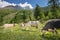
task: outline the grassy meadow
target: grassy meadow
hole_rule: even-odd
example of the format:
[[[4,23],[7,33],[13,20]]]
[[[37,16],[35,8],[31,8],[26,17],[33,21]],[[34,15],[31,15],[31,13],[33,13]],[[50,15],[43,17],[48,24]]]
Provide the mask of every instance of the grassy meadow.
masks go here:
[[[44,5],[45,3],[44,4],[42,2],[44,2],[45,0],[44,0],[41,2],[40,0],[38,1],[38,0],[34,0],[34,1],[30,0],[32,4],[33,3],[36,6],[32,7],[33,5],[30,4],[28,1],[28,0],[25,0],[23,2],[26,1],[26,3],[23,3],[24,4],[20,3],[20,4],[17,4],[15,6],[13,6],[15,3],[11,3],[11,5],[7,5],[7,4],[10,4],[10,2],[8,2],[6,0],[0,0],[0,40],[60,40],[60,30],[57,29],[58,32],[58,34],[52,33],[52,32],[46,32],[44,36],[42,36],[42,32],[41,31],[45,24],[45,21],[50,20],[50,19],[60,19],[60,0],[49,0],[47,1],[47,5],[43,7],[43,6],[40,6],[40,3],[43,5]],[[36,29],[35,27],[31,27],[31,29],[28,26],[27,28],[23,28],[21,26],[17,25],[11,28],[4,29],[2,25],[4,25],[4,24],[15,24],[16,23],[16,24],[19,24],[19,23],[26,23],[30,21],[38,21],[42,23],[40,24],[39,29]],[[11,0],[7,0],[12,2]],[[36,3],[36,1],[38,2]],[[6,2],[8,3],[6,4]],[[5,5],[7,5],[6,7]],[[22,5],[21,7],[20,5]],[[15,0],[14,1],[15,2]],[[17,1],[16,2],[17,3]],[[14,4],[12,5],[12,4]],[[22,0],[21,0],[22,1]],[[35,1],[35,2],[34,1]],[[33,2],[34,2],[34,3]],[[39,2],[40,2],[40,3]],[[4,6],[5,6],[5,7]],[[31,7],[31,8],[30,8]],[[31,8],[32,8],[32,9]],[[52,22],[53,23],[53,22]],[[7,26],[6,27],[7,27]]]
[[[11,28],[3,29],[1,26],[0,29],[0,40],[60,40],[60,33],[58,29],[57,32],[58,30],[58,34],[57,35],[50,32],[46,32],[46,35],[44,36],[42,36],[41,28],[43,28],[43,24],[42,23],[39,30],[34,27],[33,26],[31,31],[28,26],[26,29],[20,29],[22,28],[17,25],[15,27]]]

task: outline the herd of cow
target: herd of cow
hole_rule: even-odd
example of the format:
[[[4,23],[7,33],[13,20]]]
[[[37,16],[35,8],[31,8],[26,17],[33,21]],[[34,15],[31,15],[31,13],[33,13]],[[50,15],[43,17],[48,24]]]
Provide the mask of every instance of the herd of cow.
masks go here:
[[[56,33],[58,33],[56,29],[59,29],[60,27],[60,19],[50,19],[52,20],[48,20],[45,25],[42,29],[42,30],[43,36],[47,30],[48,31],[58,34]],[[20,25],[22,28],[31,27],[29,28],[34,27],[39,28],[40,26],[40,22],[38,21],[30,21],[26,23],[20,23]],[[18,24],[4,24],[3,26],[4,28],[13,27]]]

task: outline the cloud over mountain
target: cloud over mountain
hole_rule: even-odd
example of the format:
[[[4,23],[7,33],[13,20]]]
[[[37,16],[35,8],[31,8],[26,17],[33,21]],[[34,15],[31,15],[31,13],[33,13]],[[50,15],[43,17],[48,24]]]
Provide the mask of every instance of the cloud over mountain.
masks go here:
[[[28,2],[26,2],[23,4],[21,3],[17,5],[19,6],[25,9],[25,8],[29,8],[32,9],[33,8],[31,4],[28,4]]]
[[[7,2],[5,1],[0,0],[0,8],[4,8],[3,7],[11,5],[16,6],[16,4]]]
[[[0,0],[0,8],[2,8],[10,5],[15,6],[17,5],[25,9],[27,8],[28,9],[33,9],[32,5],[27,2],[23,3],[25,4],[19,3],[20,4],[11,3],[4,1]]]

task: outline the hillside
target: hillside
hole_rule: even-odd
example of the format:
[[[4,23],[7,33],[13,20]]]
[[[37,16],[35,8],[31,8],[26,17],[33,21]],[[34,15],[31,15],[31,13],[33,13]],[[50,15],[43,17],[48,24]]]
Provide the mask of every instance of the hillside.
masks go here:
[[[1,23],[3,20],[3,23],[8,23],[12,20],[17,12],[19,10],[9,9],[0,8],[0,23],[3,24]],[[8,21],[9,21],[9,22],[8,22]]]
[[[2,22],[3,20],[3,23],[10,23],[13,19],[14,21],[15,15],[16,17],[17,16],[17,21],[20,20],[21,19],[22,15],[20,15],[24,13],[22,12],[26,10],[26,15],[28,13],[29,16],[29,12],[32,10],[29,9],[25,9],[20,7],[16,5],[17,6],[8,5],[10,6],[3,7],[5,8],[0,8],[0,21]],[[20,12],[19,13],[19,11],[20,11]],[[30,12],[30,14],[31,14],[31,13]],[[20,18],[20,19],[18,19],[19,18]],[[16,20],[16,19],[15,18],[15,20]],[[16,14],[17,14],[17,15],[16,15]]]

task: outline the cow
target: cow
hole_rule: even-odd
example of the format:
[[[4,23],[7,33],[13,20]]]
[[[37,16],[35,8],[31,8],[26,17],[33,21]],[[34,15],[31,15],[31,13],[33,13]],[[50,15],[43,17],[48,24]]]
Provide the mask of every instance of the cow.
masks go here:
[[[11,32],[12,31],[14,30],[12,28],[16,26],[17,25],[19,24],[5,24],[3,25],[4,31],[5,33],[7,28],[11,28]]]
[[[60,27],[60,19],[51,19],[50,21],[49,19],[45,25],[42,30],[43,34],[41,35],[44,35],[46,31],[52,32],[57,34],[58,33],[56,29],[59,29]]]
[[[6,29],[7,28],[11,28],[15,26],[16,25],[18,24],[5,24],[2,26]]]
[[[26,23],[21,23],[21,26],[26,28],[27,27],[31,27],[29,28],[34,27],[38,28],[40,24],[40,22],[38,21],[29,21]]]
[[[40,24],[40,22],[38,21],[29,21],[29,22],[31,25],[31,27],[35,27],[38,28]]]
[[[27,27],[31,27],[30,23],[20,23],[20,26],[24,29]]]

